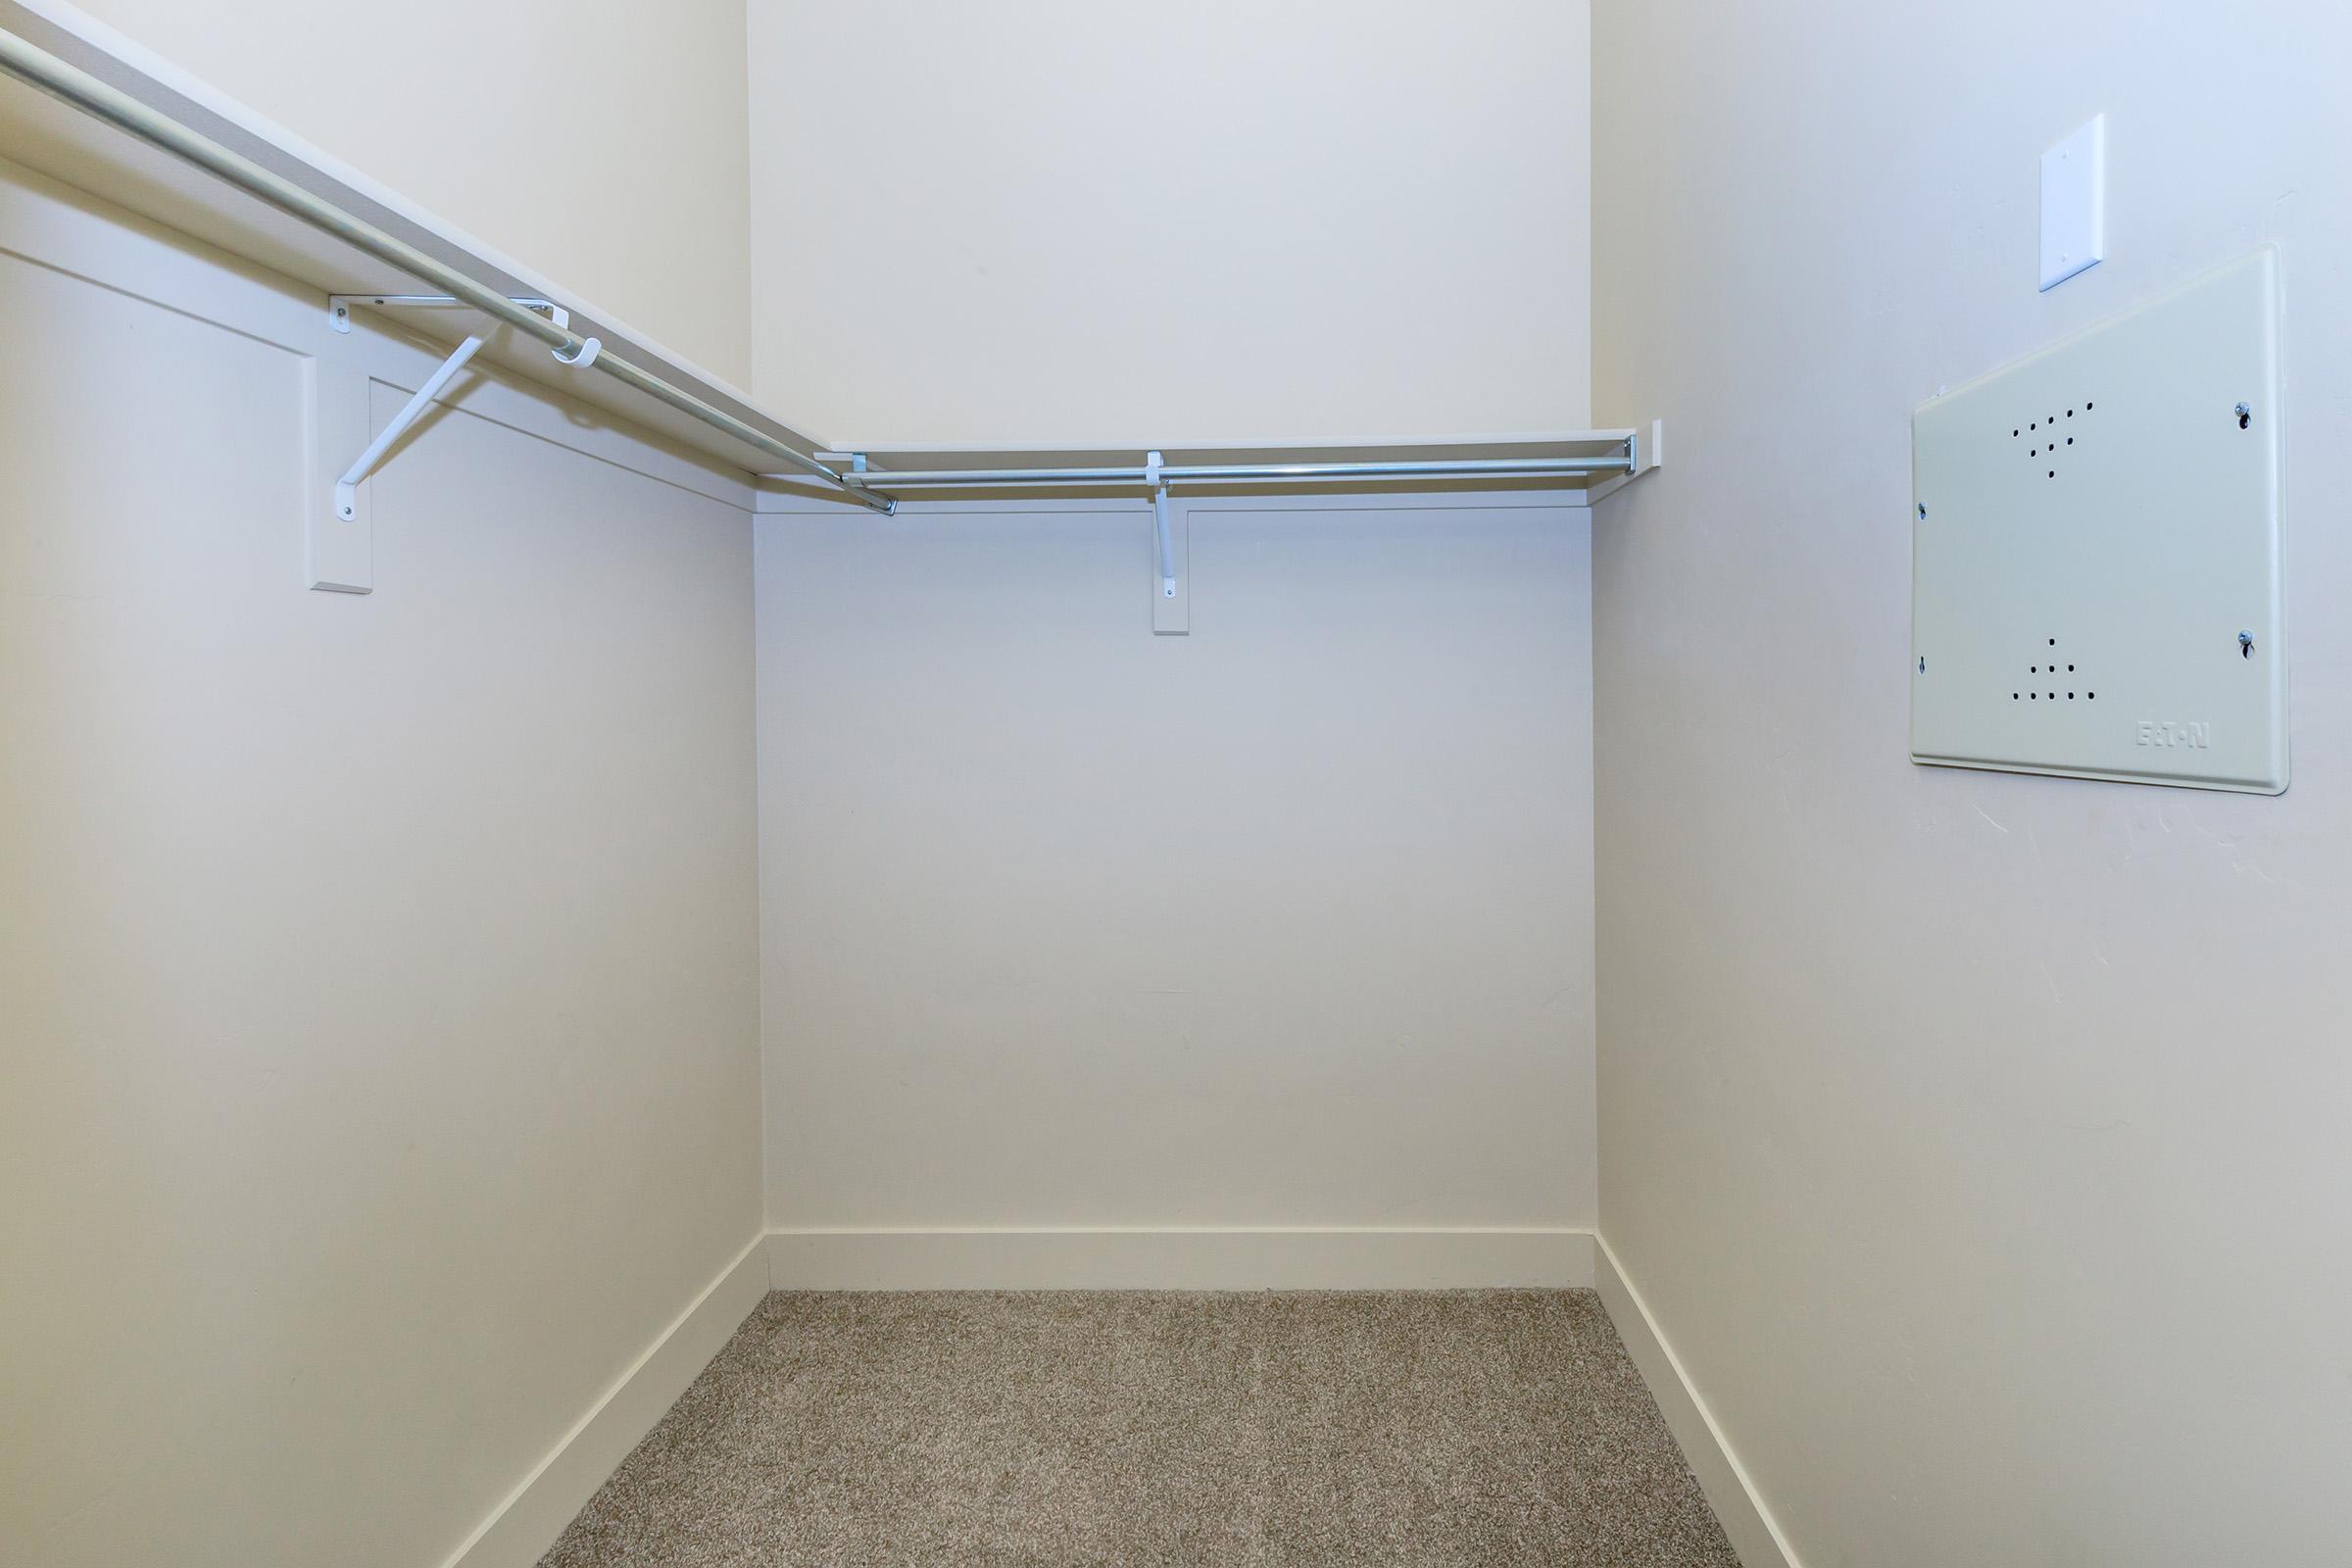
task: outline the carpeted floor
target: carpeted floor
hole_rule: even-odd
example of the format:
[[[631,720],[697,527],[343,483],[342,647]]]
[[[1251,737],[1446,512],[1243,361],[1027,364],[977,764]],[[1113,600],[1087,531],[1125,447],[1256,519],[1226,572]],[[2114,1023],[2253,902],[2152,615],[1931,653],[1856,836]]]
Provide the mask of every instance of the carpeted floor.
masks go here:
[[[773,1293],[568,1528],[540,1568],[730,1568],[881,1564],[1592,1565],[1596,1568],[1730,1567],[1737,1560],[1592,1291],[1398,1293]]]

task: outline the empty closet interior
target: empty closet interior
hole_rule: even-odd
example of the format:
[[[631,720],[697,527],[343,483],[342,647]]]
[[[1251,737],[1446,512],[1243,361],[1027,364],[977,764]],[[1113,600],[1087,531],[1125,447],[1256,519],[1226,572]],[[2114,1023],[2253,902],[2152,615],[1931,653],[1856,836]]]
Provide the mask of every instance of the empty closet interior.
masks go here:
[[[431,0],[396,13],[332,0],[0,0],[0,1562],[487,1568],[912,1563],[2301,1564],[2352,1559],[2342,1109],[2352,1099],[2332,968],[2352,930],[2352,809],[2336,416],[2352,400],[2352,129],[2330,74],[2352,42],[2338,8],[1641,3],[958,7],[922,0]]]

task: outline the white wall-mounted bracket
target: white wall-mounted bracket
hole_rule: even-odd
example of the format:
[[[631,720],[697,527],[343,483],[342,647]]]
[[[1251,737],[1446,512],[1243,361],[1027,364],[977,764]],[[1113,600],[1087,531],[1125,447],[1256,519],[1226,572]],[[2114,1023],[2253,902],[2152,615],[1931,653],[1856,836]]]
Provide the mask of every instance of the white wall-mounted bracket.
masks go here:
[[[336,482],[333,501],[335,516],[343,522],[358,520],[358,489],[395,443],[415,425],[453,378],[482,347],[485,339],[479,335],[466,338],[342,473]]]
[[[486,342],[482,334],[466,338],[392,420],[342,473],[335,486],[332,507],[337,519],[350,523],[359,519],[358,488],[390,449],[412,427],[449,382]],[[465,303],[447,294],[332,294],[328,298],[330,327],[347,335],[352,329],[352,312],[355,307],[443,309],[460,307]],[[551,300],[539,297],[514,297],[514,303],[548,316],[557,326],[569,328],[569,311]],[[554,353],[561,362],[585,367],[592,364],[602,344],[591,336],[572,359]]]
[[[1156,573],[1153,602],[1153,630],[1156,635],[1189,635],[1189,591],[1184,579],[1189,556],[1189,524],[1182,525],[1187,536],[1180,550],[1178,535],[1179,527],[1163,469],[1162,452],[1153,449],[1147,454],[1144,479],[1152,494]]]
[[[463,340],[389,421],[340,472],[332,488],[329,518],[310,524],[308,553],[310,587],[330,591],[364,593],[371,591],[371,539],[361,486],[484,345],[487,336],[477,333]],[[315,392],[315,415],[319,435],[321,467],[333,472],[323,445],[339,430],[368,428],[368,378],[322,373]],[[464,303],[449,295],[329,295],[329,324],[337,332],[350,333],[352,310],[358,306],[429,309],[458,308]],[[550,350],[558,361],[583,369],[593,365],[603,345],[590,335],[569,358],[560,350]],[[569,328],[569,311],[548,299],[519,296],[514,303],[547,315],[556,325]]]
[[[1152,493],[1157,558],[1163,597],[1173,599],[1176,595],[1175,573],[1168,524],[1168,489],[1161,476],[1162,454],[1153,449],[1147,454],[1145,483]]]

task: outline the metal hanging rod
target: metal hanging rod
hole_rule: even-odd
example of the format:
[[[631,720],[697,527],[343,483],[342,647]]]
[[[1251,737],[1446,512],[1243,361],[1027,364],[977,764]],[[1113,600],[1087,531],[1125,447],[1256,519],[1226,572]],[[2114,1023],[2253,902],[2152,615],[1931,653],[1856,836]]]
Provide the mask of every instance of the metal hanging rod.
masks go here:
[[[597,370],[672,409],[792,466],[869,509],[887,514],[895,508],[887,498],[853,488],[831,467],[615,354],[601,353],[595,338],[582,336],[319,197],[5,29],[0,29],[0,71],[211,174],[551,348],[560,361]]]
[[[853,488],[874,490],[921,488],[1012,488],[1060,484],[1112,487],[1130,485],[1152,488],[1173,484],[1440,479],[1444,478],[1531,479],[1636,473],[1640,466],[1635,439],[1627,439],[1616,452],[1596,456],[1541,458],[1393,460],[1355,462],[1203,465],[1144,465],[1098,466],[880,470],[858,464],[843,471],[843,479]]]

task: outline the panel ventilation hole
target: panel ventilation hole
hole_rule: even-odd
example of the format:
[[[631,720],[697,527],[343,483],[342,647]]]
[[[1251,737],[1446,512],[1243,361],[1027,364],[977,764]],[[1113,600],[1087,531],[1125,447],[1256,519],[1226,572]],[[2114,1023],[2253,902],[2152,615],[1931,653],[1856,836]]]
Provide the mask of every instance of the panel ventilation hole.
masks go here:
[[[2064,449],[2076,445],[2071,423],[2079,413],[2087,414],[2095,408],[2095,402],[2085,401],[2078,408],[2068,407],[2063,412],[2030,419],[2021,427],[2013,427],[2012,438],[2027,440],[2027,453],[2032,466],[2043,470],[2046,478],[2055,479],[2058,469],[2053,464],[2064,456]]]
[[[2038,651],[2029,665],[2024,685],[2012,693],[2013,702],[2056,703],[2061,704],[2096,701],[2096,691],[2089,688],[2085,674],[2058,652],[2059,640],[2053,636],[2045,639],[2046,646]]]

